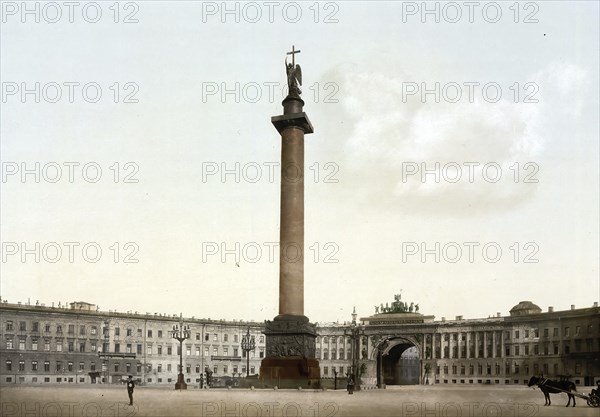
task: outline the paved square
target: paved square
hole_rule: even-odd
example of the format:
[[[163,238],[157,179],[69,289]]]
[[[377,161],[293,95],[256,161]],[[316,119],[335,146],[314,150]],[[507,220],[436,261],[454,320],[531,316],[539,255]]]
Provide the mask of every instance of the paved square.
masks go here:
[[[3,386],[0,391],[2,417],[41,416],[47,417],[110,416],[128,417],[139,416],[157,417],[162,416],[266,416],[270,417],[289,416],[335,417],[340,416],[412,416],[416,417],[461,416],[510,416],[517,417],[540,416],[599,416],[600,409],[589,407],[583,399],[577,399],[577,406],[566,408],[567,397],[563,394],[552,396],[552,406],[545,407],[542,393],[537,389],[518,387],[402,386],[384,390],[359,391],[349,396],[346,391],[248,390],[230,390],[222,389],[178,391],[161,388],[140,387],[135,390],[133,407],[129,406],[125,387],[66,387],[43,387]],[[589,388],[580,388],[580,393],[589,394]]]

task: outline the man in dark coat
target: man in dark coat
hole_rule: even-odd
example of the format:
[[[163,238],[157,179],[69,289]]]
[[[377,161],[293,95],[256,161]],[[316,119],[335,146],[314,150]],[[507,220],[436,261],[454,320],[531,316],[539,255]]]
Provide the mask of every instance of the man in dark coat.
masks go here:
[[[132,375],[129,375],[127,380],[126,382],[127,390],[130,402],[129,406],[130,405],[133,405],[133,394],[135,386],[135,382],[132,378]]]

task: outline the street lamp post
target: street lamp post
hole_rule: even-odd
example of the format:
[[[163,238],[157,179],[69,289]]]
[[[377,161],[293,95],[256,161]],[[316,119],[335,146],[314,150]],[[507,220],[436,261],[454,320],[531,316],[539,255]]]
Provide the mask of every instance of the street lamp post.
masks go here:
[[[247,360],[246,375],[247,378],[249,375],[249,352],[254,350],[255,348],[255,337],[250,335],[250,329],[248,325],[246,336],[245,334],[243,337],[241,343],[242,350],[245,352]]]
[[[171,332],[172,338],[180,342],[179,357],[179,371],[177,383],[175,384],[175,388],[180,390],[187,389],[187,385],[184,380],[183,368],[182,361],[183,349],[182,345],[183,341],[189,338],[191,334],[189,325],[184,325],[183,322],[182,314],[180,314],[180,323],[173,326],[173,330]]]
[[[356,322],[356,318],[357,316],[355,307],[354,306],[352,316],[352,321],[350,326],[344,329],[344,335],[349,336],[352,342],[351,344],[352,350],[351,357],[352,355],[352,372],[355,377],[355,384],[356,390],[360,390],[360,378],[358,366],[359,358],[359,347],[360,337],[364,335],[364,326]]]

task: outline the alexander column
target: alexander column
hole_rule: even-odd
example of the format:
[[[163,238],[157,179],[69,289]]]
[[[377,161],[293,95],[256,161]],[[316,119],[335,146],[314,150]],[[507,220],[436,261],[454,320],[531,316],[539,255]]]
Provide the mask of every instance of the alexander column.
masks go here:
[[[290,64],[286,56],[285,64],[289,91],[288,95],[283,101],[283,115],[271,117],[271,121],[281,136],[281,185],[280,208],[280,260],[279,283],[279,315],[272,321],[265,321],[266,356],[261,363],[260,378],[266,386],[293,387],[314,387],[320,376],[319,364],[315,357],[316,326],[304,315],[304,149],[304,135],[313,133],[313,127],[303,109],[304,102],[301,98],[302,75],[300,66],[295,64],[295,54],[301,52],[292,47]]]

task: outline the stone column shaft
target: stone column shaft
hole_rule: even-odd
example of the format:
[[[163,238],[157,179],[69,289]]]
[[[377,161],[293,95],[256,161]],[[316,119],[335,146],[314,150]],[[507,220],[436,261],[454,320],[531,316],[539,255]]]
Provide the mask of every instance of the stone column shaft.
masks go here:
[[[293,315],[304,316],[304,310],[304,192],[304,132],[301,128],[290,127],[282,131],[281,170],[280,235],[280,265],[279,288],[279,315]]]

